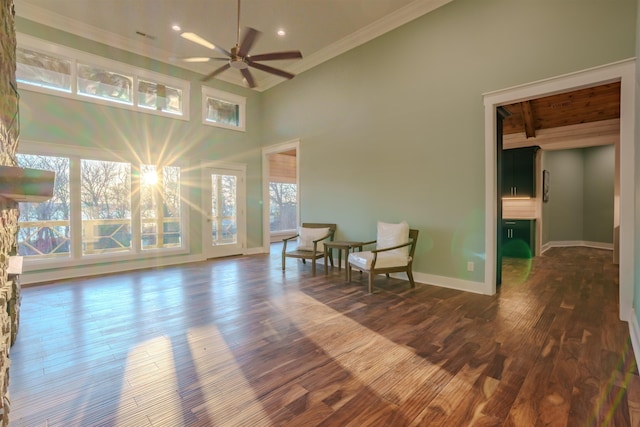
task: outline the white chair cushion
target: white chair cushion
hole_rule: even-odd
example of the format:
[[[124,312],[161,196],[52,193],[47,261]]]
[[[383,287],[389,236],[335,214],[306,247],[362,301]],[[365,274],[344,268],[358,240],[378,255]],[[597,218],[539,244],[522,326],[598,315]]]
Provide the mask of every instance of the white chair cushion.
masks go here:
[[[378,253],[375,268],[384,268],[406,266],[410,262],[411,257],[396,254],[394,250],[388,252]],[[348,261],[355,267],[365,270],[370,270],[373,259],[373,253],[370,251],[365,251],[361,252],[354,252],[349,254]]]
[[[313,242],[314,241],[326,236],[329,232],[329,227],[319,228],[312,228],[300,227],[299,230],[298,243],[297,250],[314,251]],[[317,251],[321,252],[324,251],[324,247],[323,242],[318,242],[317,247]]]
[[[409,242],[409,224],[405,221],[398,224],[387,223],[378,221],[377,230],[376,249],[382,249],[392,247]],[[407,257],[409,253],[409,246],[404,247],[387,252],[390,253],[394,253],[401,257]]]

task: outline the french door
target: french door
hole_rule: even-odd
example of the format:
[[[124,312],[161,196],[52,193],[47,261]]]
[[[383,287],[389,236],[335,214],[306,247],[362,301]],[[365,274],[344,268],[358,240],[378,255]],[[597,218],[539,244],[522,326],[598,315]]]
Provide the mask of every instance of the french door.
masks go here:
[[[225,167],[204,167],[204,207],[205,211],[203,229],[203,248],[206,258],[213,258],[241,254],[246,246],[245,189],[245,178],[246,172],[243,165]]]

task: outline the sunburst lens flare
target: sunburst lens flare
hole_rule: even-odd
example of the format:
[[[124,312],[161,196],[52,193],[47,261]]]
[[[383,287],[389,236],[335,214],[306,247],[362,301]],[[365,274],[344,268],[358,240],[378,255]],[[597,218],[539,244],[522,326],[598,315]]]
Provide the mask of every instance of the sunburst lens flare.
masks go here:
[[[153,171],[148,171],[143,174],[141,178],[142,178],[143,185],[144,184],[150,186],[156,185],[158,182],[158,176],[156,170],[151,170]]]

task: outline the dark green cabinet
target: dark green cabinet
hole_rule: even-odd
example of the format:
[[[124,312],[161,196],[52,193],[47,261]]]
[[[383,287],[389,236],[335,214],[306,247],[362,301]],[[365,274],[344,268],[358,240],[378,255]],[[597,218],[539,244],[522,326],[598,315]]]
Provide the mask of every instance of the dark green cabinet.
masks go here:
[[[524,220],[502,219],[502,255],[506,257],[529,258],[535,256],[535,220]]]
[[[502,154],[502,197],[535,197],[535,162],[537,147],[527,147],[523,148],[504,150]]]

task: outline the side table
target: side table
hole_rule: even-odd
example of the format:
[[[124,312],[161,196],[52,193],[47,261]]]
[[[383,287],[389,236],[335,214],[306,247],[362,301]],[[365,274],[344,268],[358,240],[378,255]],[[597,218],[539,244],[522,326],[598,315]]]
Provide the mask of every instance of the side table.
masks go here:
[[[352,248],[359,248],[360,252],[362,250],[363,242],[357,241],[332,241],[324,243],[324,264],[325,274],[329,273],[328,272],[328,262],[327,262],[329,254],[332,249],[337,249],[338,253],[338,268],[341,269],[341,264],[342,254],[344,250],[345,256],[345,263],[348,263],[348,257],[349,253]],[[348,280],[348,268],[345,268],[347,277]]]

